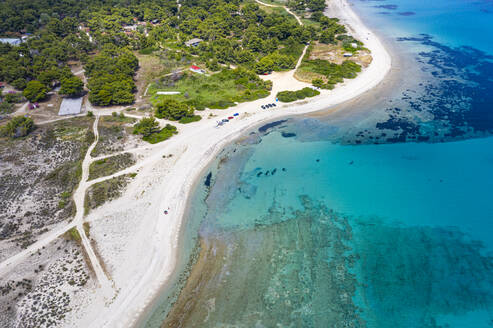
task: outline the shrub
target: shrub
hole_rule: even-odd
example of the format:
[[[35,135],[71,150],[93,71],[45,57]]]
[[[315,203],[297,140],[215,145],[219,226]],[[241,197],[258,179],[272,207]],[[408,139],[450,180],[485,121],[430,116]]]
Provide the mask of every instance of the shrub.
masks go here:
[[[155,119],[155,118],[151,116],[152,117],[146,118],[142,118],[139,122],[135,124],[133,132],[133,134],[139,134],[145,137],[150,136],[150,135],[159,131],[159,124]]]
[[[31,118],[22,116],[16,116],[9,121],[6,125],[0,128],[0,135],[9,137],[14,138],[23,137],[27,135],[34,130],[35,126],[33,121]]]
[[[189,106],[188,104],[178,101],[174,99],[168,98],[169,99],[164,99],[161,103],[157,104],[155,112],[156,117],[161,118],[173,120],[179,120],[186,117],[193,117],[194,109]]]
[[[185,124],[198,121],[202,120],[200,115],[194,115],[190,117],[184,117],[179,120],[179,123]]]
[[[307,87],[304,88],[296,91],[283,91],[278,93],[277,96],[278,100],[282,102],[291,102],[309,97],[313,97],[320,94],[321,93],[317,90]]]
[[[169,124],[167,124],[164,128],[157,132],[155,132],[147,136],[143,137],[143,140],[153,144],[163,141],[170,138],[172,135],[177,134],[177,130],[176,127]]]

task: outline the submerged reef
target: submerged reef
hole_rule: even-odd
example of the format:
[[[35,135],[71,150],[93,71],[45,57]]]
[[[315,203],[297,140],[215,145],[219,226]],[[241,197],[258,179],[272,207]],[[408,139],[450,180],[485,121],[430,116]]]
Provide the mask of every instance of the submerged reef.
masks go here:
[[[470,311],[491,310],[493,303],[493,257],[485,254],[483,245],[454,228],[412,227],[386,223],[376,218],[357,219],[338,214],[322,202],[312,200],[306,196],[299,196],[304,209],[291,212],[274,203],[268,211],[257,218],[253,226],[226,228],[217,225],[200,236],[201,251],[187,282],[172,310],[168,314],[163,327],[211,327],[224,326],[247,327],[417,327],[445,327],[439,323],[441,316],[461,316]]]

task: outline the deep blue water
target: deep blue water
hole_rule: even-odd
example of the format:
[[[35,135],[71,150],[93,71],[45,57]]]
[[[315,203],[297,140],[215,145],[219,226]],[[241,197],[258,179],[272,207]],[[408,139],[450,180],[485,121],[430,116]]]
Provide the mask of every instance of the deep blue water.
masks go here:
[[[202,242],[199,273],[189,279],[166,326],[224,327],[493,327],[493,136],[493,1],[439,0],[430,1],[388,0],[361,1],[353,0],[355,10],[370,27],[379,33],[400,59],[395,85],[383,88],[324,118],[296,117],[255,129],[244,139],[228,147],[211,166],[194,196],[187,233],[192,236],[196,230]],[[168,309],[155,313],[151,326],[161,323]]]

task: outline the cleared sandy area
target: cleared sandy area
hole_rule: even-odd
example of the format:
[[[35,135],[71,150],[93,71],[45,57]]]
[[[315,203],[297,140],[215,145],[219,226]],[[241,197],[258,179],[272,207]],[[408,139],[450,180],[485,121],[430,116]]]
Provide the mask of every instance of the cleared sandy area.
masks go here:
[[[177,262],[179,238],[189,195],[195,182],[203,170],[225,146],[246,131],[263,122],[281,117],[323,110],[354,98],[373,88],[383,80],[391,68],[391,57],[375,34],[366,28],[345,0],[329,0],[327,14],[332,17],[339,17],[354,37],[362,41],[371,52],[374,61],[354,79],[345,81],[333,90],[322,90],[320,96],[289,104],[279,104],[273,109],[262,110],[260,105],[274,103],[277,92],[285,90],[297,90],[309,85],[294,79],[294,71],[278,73],[262,77],[273,81],[273,90],[269,97],[240,105],[226,110],[206,110],[200,113],[203,118],[200,122],[179,126],[179,134],[164,142],[135,149],[131,151],[137,158],[136,164],[110,176],[114,177],[132,173],[138,173],[121,197],[96,209],[83,219],[91,223],[91,237],[98,248],[89,257],[97,263],[99,258],[105,267],[97,267],[96,274],[104,279],[98,283],[104,288],[95,288],[74,301],[77,305],[63,324],[68,327],[129,327],[139,325],[163,286],[173,273]],[[217,128],[217,121],[235,113],[240,115],[224,125]],[[82,188],[76,195],[81,204],[86,189]],[[108,115],[107,110],[90,109],[97,115]],[[9,270],[8,263],[0,263],[0,272]],[[77,217],[72,224],[80,227],[83,220]],[[104,179],[100,178],[81,185],[85,187]],[[46,243],[57,232],[50,234],[41,244]],[[160,124],[164,126],[167,122],[160,119]],[[84,244],[92,242],[84,238]],[[9,262],[14,266],[18,260]],[[164,215],[166,209],[170,214]]]

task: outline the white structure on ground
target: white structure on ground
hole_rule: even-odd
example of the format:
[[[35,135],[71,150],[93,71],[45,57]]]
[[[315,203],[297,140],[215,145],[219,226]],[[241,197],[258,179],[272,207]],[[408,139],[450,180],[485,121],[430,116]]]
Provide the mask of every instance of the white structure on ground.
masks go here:
[[[203,40],[198,38],[194,38],[190,40],[185,42],[185,45],[189,47],[197,47]]]
[[[0,38],[0,43],[7,43],[13,46],[15,46],[19,45],[23,42],[22,39],[18,38]]]
[[[155,93],[158,95],[173,95],[180,94],[180,91],[159,91]]]
[[[59,111],[58,115],[60,116],[67,115],[76,115],[81,113],[83,97],[78,97],[80,98],[64,98],[62,101]]]

